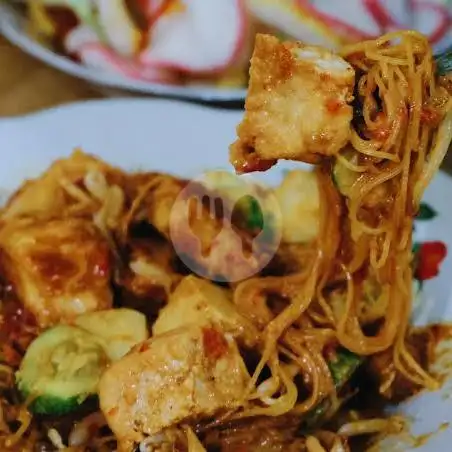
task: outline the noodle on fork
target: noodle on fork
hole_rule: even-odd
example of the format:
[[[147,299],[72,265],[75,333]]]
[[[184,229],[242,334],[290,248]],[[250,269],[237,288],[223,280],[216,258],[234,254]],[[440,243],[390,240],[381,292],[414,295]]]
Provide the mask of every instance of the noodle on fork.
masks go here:
[[[434,59],[427,39],[416,31],[390,33],[378,39],[344,47],[339,54],[357,70],[355,101],[361,106],[361,117],[353,121],[350,143],[337,157],[335,165],[340,165],[346,173],[349,184],[341,193],[344,197],[343,203],[334,200],[334,186],[328,194],[326,177],[318,170],[319,182],[322,192],[321,226],[317,246],[318,254],[313,260],[306,278],[299,275],[281,277],[279,294],[289,300],[288,306],[270,322],[262,333],[263,348],[261,361],[252,379],[252,385],[256,383],[265,365],[275,358],[278,345],[284,341],[284,334],[303,318],[308,318],[312,306],[318,306],[336,332],[337,339],[343,347],[363,357],[392,350],[392,361],[397,371],[410,381],[423,388],[436,389],[439,383],[417,362],[406,346],[411,309],[413,270],[412,236],[413,219],[419,207],[423,191],[441,162],[451,137],[451,105],[450,94],[436,82]],[[377,330],[372,336],[365,334],[358,316],[363,303],[363,272],[380,286],[377,303],[385,308]],[[345,283],[344,308],[340,317],[333,318],[329,315],[328,286],[337,278]],[[267,293],[269,282],[265,277],[243,282],[237,290],[238,303],[251,304],[242,297],[255,297]],[[298,279],[297,289],[293,292],[288,289],[288,279]],[[351,248],[362,252],[348,256],[344,249]],[[253,291],[243,290],[251,284],[255,287]],[[437,119],[446,116],[439,128]],[[323,371],[323,379],[328,379],[328,371]],[[302,346],[298,358],[303,360]]]

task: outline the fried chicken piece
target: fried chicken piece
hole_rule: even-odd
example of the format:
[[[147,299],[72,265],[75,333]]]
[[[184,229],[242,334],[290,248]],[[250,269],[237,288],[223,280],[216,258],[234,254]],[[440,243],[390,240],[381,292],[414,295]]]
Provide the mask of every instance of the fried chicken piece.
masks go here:
[[[0,231],[0,246],[2,250],[3,267],[7,278],[12,284],[20,300],[28,311],[34,315],[39,326],[44,328],[63,322],[71,322],[76,316],[89,312],[111,308],[112,304],[112,295],[110,285],[111,264],[109,247],[102,235],[89,220],[73,219],[44,221],[20,220],[10,221]]]
[[[185,421],[194,421],[211,416],[220,411],[234,408],[239,405],[247,386],[249,376],[234,340],[212,325],[192,325],[157,336],[140,344],[125,357],[111,365],[102,376],[99,386],[100,405],[110,427],[118,440],[120,452],[133,452],[135,445],[146,438]]]
[[[308,46],[298,42],[280,42],[277,38],[267,35],[257,35],[254,54],[251,61],[249,89],[245,109],[245,117],[237,129],[238,139],[230,148],[230,160],[238,172],[264,171],[281,159],[303,161],[314,164],[321,156],[335,155],[349,140],[351,128],[352,108],[349,104],[352,100],[355,77],[354,70],[345,60],[328,50],[314,46]]]

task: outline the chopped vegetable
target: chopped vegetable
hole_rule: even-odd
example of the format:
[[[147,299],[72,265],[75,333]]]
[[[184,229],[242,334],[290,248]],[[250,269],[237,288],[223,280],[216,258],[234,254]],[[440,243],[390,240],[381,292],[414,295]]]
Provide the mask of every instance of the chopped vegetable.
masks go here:
[[[440,54],[436,55],[435,58],[437,66],[437,74],[440,75],[445,75],[451,72],[452,72],[452,47],[449,47],[449,48]]]
[[[99,380],[109,361],[103,347],[93,335],[79,328],[63,325],[59,325],[44,332],[29,346],[16,375],[17,386],[23,398],[29,405],[30,410],[34,413],[52,415],[61,415],[75,410],[90,396],[96,394]]]
[[[328,365],[337,391],[339,391],[347,382],[358,368],[363,362],[363,358],[341,347],[340,349],[336,350],[333,358],[328,361]],[[309,428],[310,426],[318,424],[326,414],[330,408],[331,404],[330,400],[327,398],[323,400],[314,408],[309,412],[304,422],[305,426]]]
[[[115,361],[127,354],[133,346],[144,341],[149,337],[146,317],[140,312],[130,309],[123,308],[121,309],[114,309],[89,313],[79,316],[75,321],[75,325],[98,337],[103,345],[110,360]]]
[[[248,195],[244,197],[239,201],[238,206],[239,210],[244,214],[246,228],[252,231],[258,231],[263,229],[264,223],[264,215],[258,201],[253,197]]]
[[[447,247],[443,242],[437,241],[432,241],[419,244],[417,250],[415,247],[415,272],[414,272],[416,279],[422,281],[434,278],[439,274],[441,264],[447,255]]]
[[[336,387],[336,389],[340,389],[350,378],[352,375],[363,362],[363,358],[345,349],[341,348],[336,352],[333,360],[330,360],[328,364]]]
[[[349,169],[338,160],[336,160],[334,164],[333,169],[332,178],[334,183],[339,191],[343,196],[347,196],[351,187],[356,180],[357,176],[357,173]]]
[[[433,219],[437,216],[437,212],[428,204],[424,203],[420,203],[419,211],[416,217],[416,220],[429,220]]]

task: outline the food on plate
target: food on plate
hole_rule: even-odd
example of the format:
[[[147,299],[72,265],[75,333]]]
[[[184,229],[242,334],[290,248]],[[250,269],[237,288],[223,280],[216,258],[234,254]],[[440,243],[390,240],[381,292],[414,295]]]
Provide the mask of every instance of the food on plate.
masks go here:
[[[24,400],[29,399],[29,409],[35,413],[60,415],[72,411],[85,400],[88,396],[96,394],[99,379],[108,362],[105,351],[92,335],[78,328],[66,325],[60,325],[47,330],[31,343],[23,359],[19,370],[16,375],[18,388]]]
[[[83,313],[101,309],[109,309],[112,305],[112,292],[109,284],[111,268],[110,250],[106,241],[99,230],[91,222],[83,219],[73,218],[38,221],[25,218],[11,221],[1,229],[0,240],[2,251],[3,269],[26,307],[35,317],[39,325],[44,327],[71,320]]]
[[[160,311],[159,316],[153,326],[153,335],[159,335],[180,328],[189,323],[208,324],[212,322],[221,326],[222,331],[231,335],[244,344],[251,347],[257,342],[258,332],[253,324],[244,316],[240,314],[233,304],[230,291],[215,285],[203,279],[191,275],[183,279],[172,294],[166,306]]]
[[[287,243],[298,244],[311,242],[318,236],[319,228],[319,198],[320,194],[315,173],[311,171],[297,170],[292,170],[286,176],[281,184],[275,191],[276,196],[281,210],[282,220],[282,231],[283,241]],[[300,218],[304,221],[300,224]]]
[[[426,39],[416,32],[407,32],[344,47],[339,54],[317,47],[291,42],[282,42],[273,36],[257,35],[255,51],[251,60],[249,93],[246,100],[245,115],[237,130],[238,140],[230,147],[231,160],[238,172],[264,171],[275,164],[278,159],[296,160],[311,163],[319,162],[323,156],[339,156],[337,162],[348,167],[361,167],[355,173],[363,172],[362,167],[357,164],[353,149],[368,157],[379,157],[377,150],[383,148],[383,157],[387,147],[394,145],[398,134],[406,129],[407,114],[405,102],[412,102],[410,89],[406,85],[413,79],[427,83],[434,77],[435,66],[430,48]],[[445,80],[438,80],[437,86],[426,92],[415,92],[420,103],[416,110],[416,124],[420,121],[425,128],[435,129],[447,111],[448,85]],[[421,47],[412,51],[412,58],[422,58],[422,64],[402,57],[397,61],[392,53],[406,53],[405,47],[410,43]],[[448,137],[447,120],[439,130],[440,145],[443,150]],[[400,47],[387,50],[392,36],[403,36],[404,40]],[[409,60],[423,69],[424,73],[415,75],[407,72]],[[450,52],[446,52],[437,58],[439,68],[442,72],[446,61],[450,61]],[[375,93],[382,93],[376,99]]]
[[[148,339],[149,334],[146,316],[136,310],[125,308],[117,308],[113,309],[105,310],[84,314],[79,316],[74,320],[73,325],[90,333],[95,336],[97,341],[102,344],[109,359],[112,361],[118,360],[127,354],[135,345]]]
[[[292,293],[287,287],[288,277],[250,279],[239,284],[235,291],[240,303],[268,297],[276,291],[284,294],[290,301],[282,311],[271,320],[264,330],[264,346],[260,363],[252,378],[257,382],[265,366],[273,366],[273,379],[281,375],[276,365],[282,358],[281,344],[286,342],[294,359],[305,360],[307,354],[301,339],[290,341],[290,331],[304,318],[315,318],[319,325],[332,327],[340,344],[357,356],[368,357],[374,377],[379,374],[380,394],[392,398],[401,393],[406,396],[414,387],[436,389],[440,383],[428,371],[428,337],[413,347],[414,334],[409,324],[413,294],[413,220],[419,210],[423,193],[442,162],[452,140],[452,92],[444,74],[444,62],[448,54],[440,56],[436,65],[428,40],[416,31],[393,32],[380,38],[344,47],[338,54],[328,53],[328,60],[335,58],[336,64],[327,66],[326,60],[300,59],[300,52],[308,48],[302,44],[282,42],[271,36],[258,36],[251,64],[250,88],[246,102],[244,119],[237,129],[238,140],[229,148],[231,161],[239,173],[267,170],[281,159],[316,163],[319,187],[319,230],[316,240],[318,252],[304,270],[290,276],[294,289]],[[336,81],[337,70],[350,71],[349,98],[341,97],[343,84]],[[315,79],[318,86],[307,97],[303,90]],[[343,133],[330,133],[335,124],[339,124]],[[332,95],[337,108],[330,109]],[[307,342],[308,332],[300,332]],[[319,139],[324,144],[315,150]],[[324,49],[318,49],[315,54],[319,56]],[[324,379],[320,371],[316,378]]]
[[[383,411],[386,404],[402,401],[424,389],[438,389],[441,381],[430,369],[439,336],[432,327],[416,328],[409,324],[415,280],[420,268],[426,275],[420,246],[412,243],[413,222],[424,190],[436,172],[451,142],[451,95],[447,81],[435,74],[435,64],[426,38],[414,32],[400,32],[344,48],[338,53],[297,43],[282,43],[269,36],[258,37],[251,70],[251,87],[244,120],[238,129],[238,141],[231,146],[231,157],[238,172],[265,170],[282,158],[314,163],[314,168],[288,171],[276,187],[263,187],[249,180],[247,190],[224,172],[213,172],[201,182],[156,172],[126,172],[80,150],[53,163],[41,176],[24,182],[0,211],[0,447],[1,451],[148,452],[259,451],[354,452],[404,428],[404,421]],[[267,265],[259,265],[269,249],[254,245],[266,222],[270,223],[270,236],[282,239]],[[255,274],[239,279],[238,257],[247,255]],[[446,251],[436,242],[433,268],[428,277],[436,276]],[[221,206],[211,202],[221,197]],[[215,277],[227,274],[235,279]]]
[[[152,443],[152,438],[179,423],[197,419],[208,418],[222,411],[230,410],[240,406],[249,380],[249,376],[242,358],[233,338],[226,335],[213,324],[201,324],[188,322],[184,326],[166,332],[140,344],[123,359],[116,362],[104,373],[99,385],[100,406],[110,426],[123,450],[134,450],[135,445],[145,442]]]
[[[446,6],[422,1],[409,5],[398,1],[396,7],[379,1],[352,0],[342,3],[308,0],[217,0],[213,2],[198,0],[26,0],[20,1],[6,0],[16,7],[21,6],[28,21],[27,29],[33,39],[81,64],[110,76],[129,79],[129,83],[152,82],[173,85],[195,85],[223,88],[245,88],[248,82],[249,61],[256,33],[268,33],[335,50],[346,44],[374,38],[388,31],[414,26],[427,33],[432,44],[443,47],[450,42],[449,12]]]
[[[274,159],[275,153],[281,158],[307,161],[313,164],[319,156],[336,155],[350,139],[350,123],[353,115],[352,102],[355,77],[355,72],[351,65],[334,53],[325,49],[291,42],[281,43],[276,37],[265,35],[257,35],[255,49],[251,62],[249,90],[246,101],[246,116],[237,131],[239,139],[232,147],[231,154],[236,166],[243,165],[243,171],[254,171],[253,165],[270,165]]]

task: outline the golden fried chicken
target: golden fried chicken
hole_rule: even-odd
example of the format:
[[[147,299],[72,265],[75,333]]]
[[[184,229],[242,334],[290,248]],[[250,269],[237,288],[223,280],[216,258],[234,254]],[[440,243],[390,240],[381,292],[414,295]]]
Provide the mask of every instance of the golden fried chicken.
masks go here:
[[[350,123],[352,119],[352,108],[349,104],[352,99],[355,78],[354,69],[345,60],[326,49],[295,42],[280,42],[277,38],[267,35],[257,35],[254,53],[251,62],[249,91],[246,102],[244,119],[237,129],[238,139],[230,148],[230,159],[238,172],[262,171],[267,169],[279,159],[289,159],[313,163],[321,156],[335,155],[348,142],[350,135]]]

